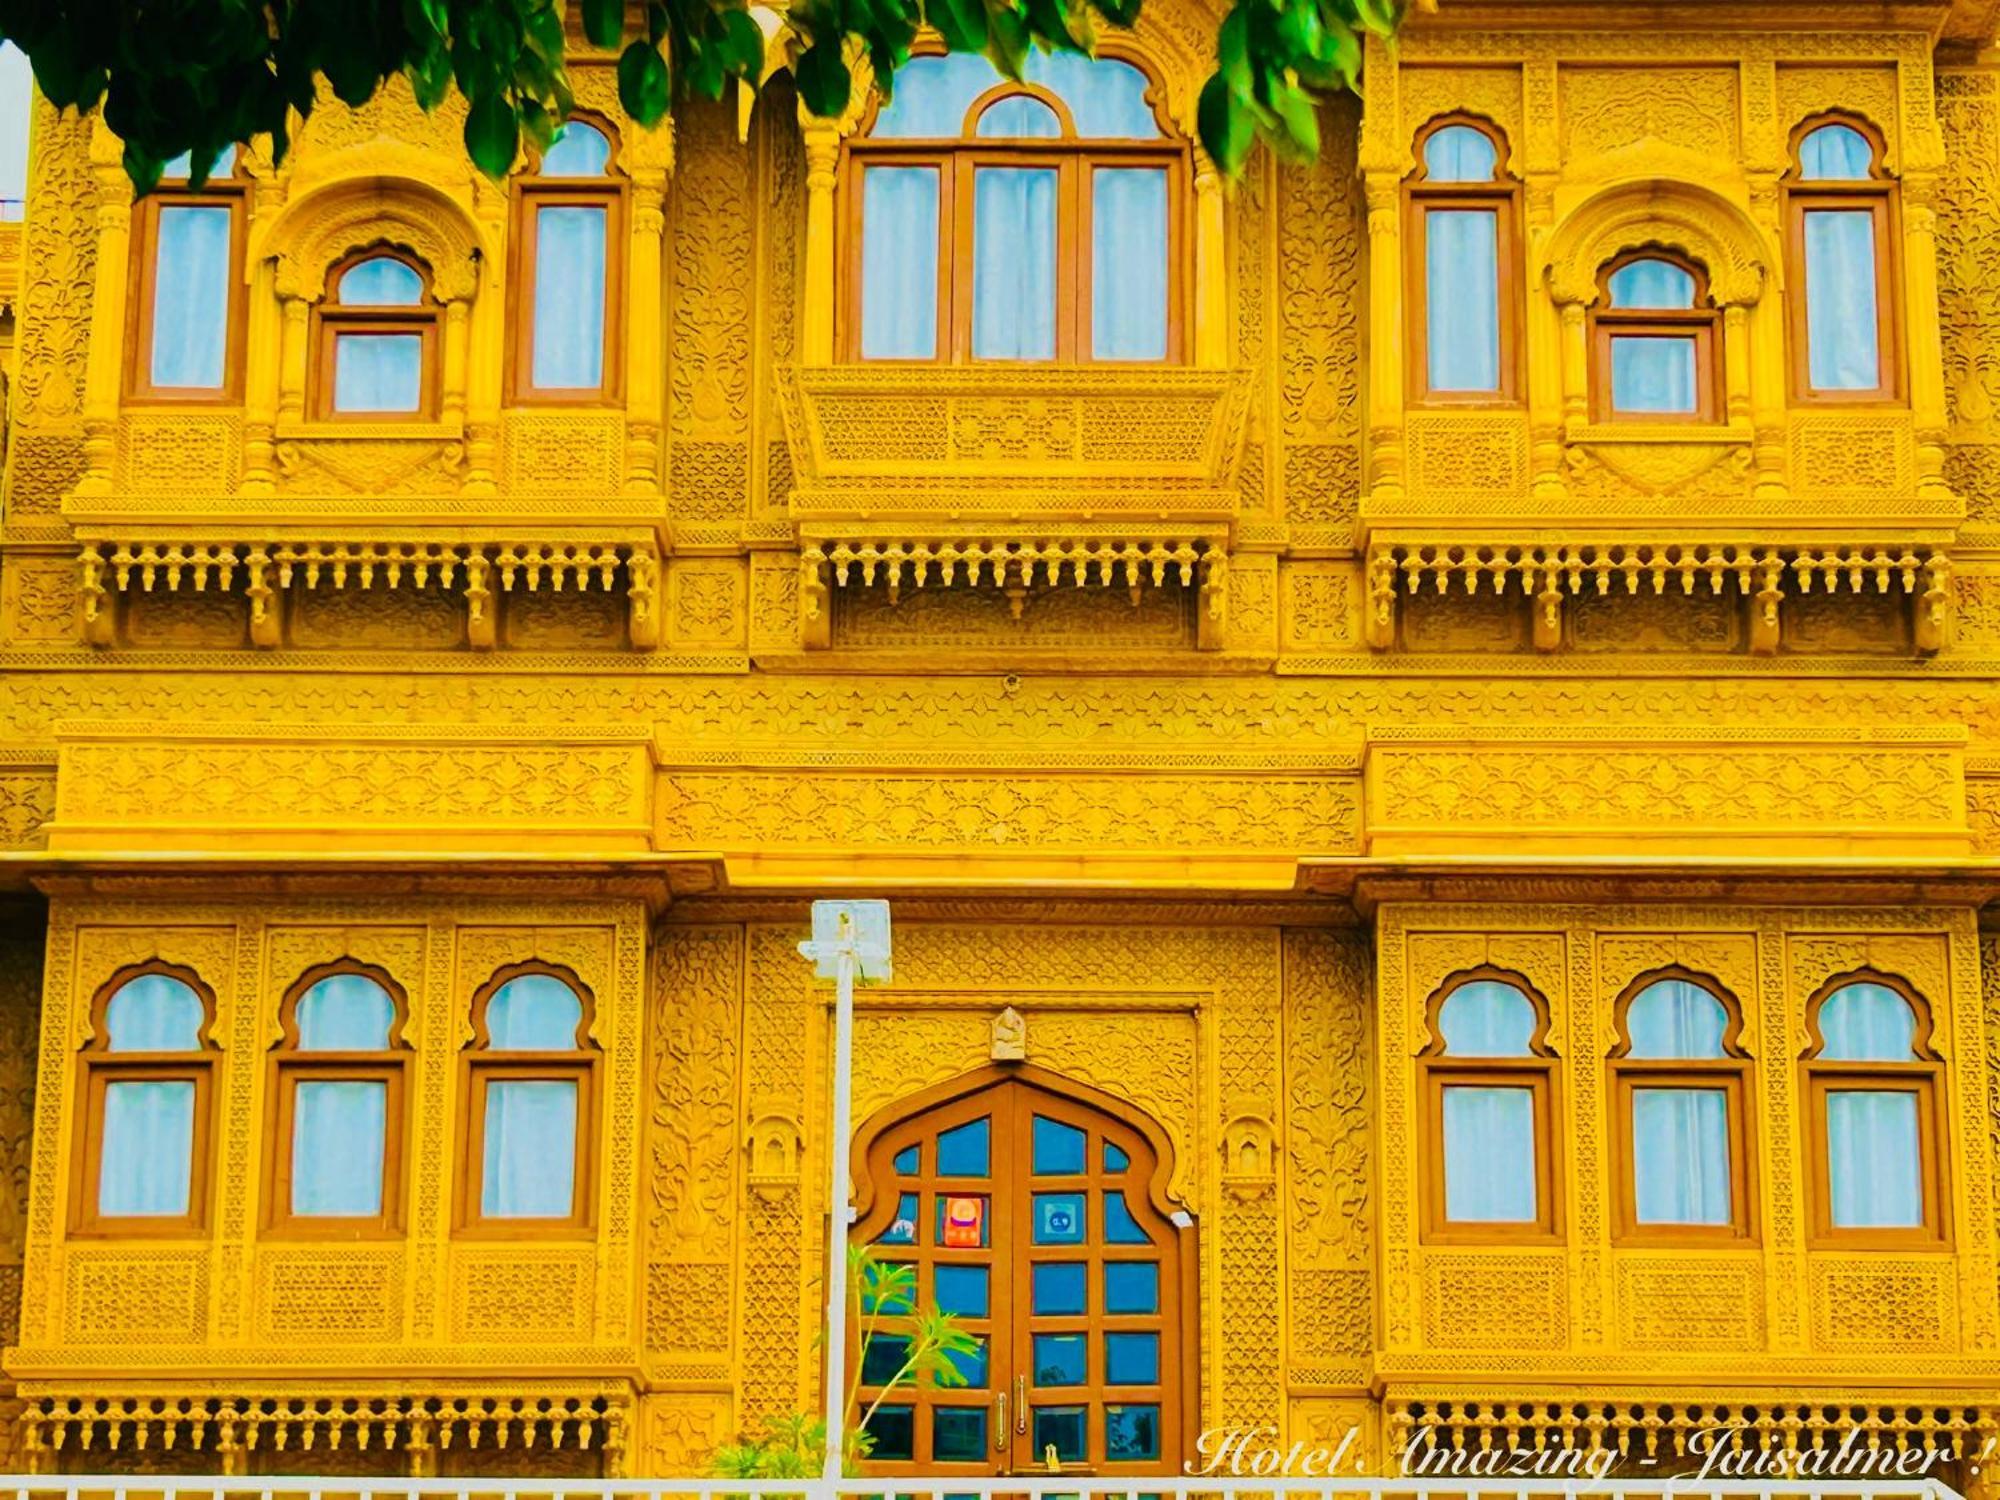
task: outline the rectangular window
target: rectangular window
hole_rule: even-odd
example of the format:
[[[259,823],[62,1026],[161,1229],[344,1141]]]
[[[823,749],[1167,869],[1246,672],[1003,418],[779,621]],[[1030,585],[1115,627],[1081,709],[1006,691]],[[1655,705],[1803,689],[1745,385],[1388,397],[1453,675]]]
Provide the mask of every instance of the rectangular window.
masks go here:
[[[1622,413],[1695,414],[1699,408],[1696,340],[1689,336],[1615,335],[1611,337],[1611,395],[1613,409]]]
[[[1641,1087],[1632,1090],[1632,1163],[1636,1222],[1645,1225],[1685,1225],[1728,1226],[1732,1221],[1731,1154],[1727,1090]]]
[[[1914,1090],[1828,1088],[1825,1097],[1827,1167],[1831,1226],[1837,1229],[1864,1228],[1920,1229],[1924,1224],[1924,1168],[1920,1137],[1919,1096]]]
[[[536,209],[536,228],[532,382],[536,388],[551,390],[591,390],[603,385],[605,342],[607,209],[599,205],[548,205]]]
[[[1535,1105],[1534,1089],[1514,1086],[1445,1085],[1442,1092],[1444,1203],[1446,1221],[1454,1223],[1534,1223],[1538,1217]]]
[[[97,1214],[102,1217],[186,1217],[191,1202],[196,1084],[183,1080],[135,1080],[107,1082],[103,1095],[103,1133],[99,1170]]]
[[[579,1090],[573,1080],[492,1079],[485,1088],[480,1210],[482,1217],[566,1219],[573,1215]]]
[[[932,360],[938,356],[939,173],[935,167],[880,166],[867,168],[863,176],[861,296],[862,321],[860,345],[862,358]]]
[[[1882,385],[1879,340],[1875,213],[1865,209],[1808,209],[1804,214],[1805,291],[1808,381],[1813,389],[1829,391],[1871,391]]]
[[[345,333],[336,336],[333,407],[336,412],[355,414],[375,413],[394,414],[418,413],[422,407],[424,337],[418,334]]]
[[[149,383],[157,389],[220,390],[226,382],[230,303],[232,209],[214,204],[163,204],[158,208],[155,259],[151,284],[151,345],[149,353]]]
[[[1052,360],[1056,353],[1057,172],[1051,169],[979,168],[974,173],[974,235],[972,353],[974,358],[1027,361]]]
[[[1092,225],[1091,330],[1093,358],[1104,360],[1165,360],[1168,325],[1168,174],[1164,169],[1098,168],[1092,176]]]
[[[293,1103],[290,1212],[296,1216],[371,1218],[381,1214],[387,1119],[388,1086],[384,1082],[363,1080],[302,1080],[297,1083]]]
[[[1497,393],[1501,390],[1498,261],[1498,214],[1494,209],[1426,209],[1425,214],[1425,324],[1428,387],[1435,392]]]

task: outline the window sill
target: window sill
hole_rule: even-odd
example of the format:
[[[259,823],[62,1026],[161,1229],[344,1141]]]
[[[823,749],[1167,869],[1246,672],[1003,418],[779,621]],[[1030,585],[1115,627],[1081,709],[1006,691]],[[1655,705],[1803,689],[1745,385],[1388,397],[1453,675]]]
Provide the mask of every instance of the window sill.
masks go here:
[[[321,420],[281,423],[274,429],[277,440],[372,440],[399,439],[441,441],[460,441],[464,435],[464,423],[460,420]]]
[[[1715,423],[1660,421],[1573,422],[1566,427],[1565,440],[1572,444],[1685,444],[1749,446],[1754,438],[1754,427],[1748,423]]]

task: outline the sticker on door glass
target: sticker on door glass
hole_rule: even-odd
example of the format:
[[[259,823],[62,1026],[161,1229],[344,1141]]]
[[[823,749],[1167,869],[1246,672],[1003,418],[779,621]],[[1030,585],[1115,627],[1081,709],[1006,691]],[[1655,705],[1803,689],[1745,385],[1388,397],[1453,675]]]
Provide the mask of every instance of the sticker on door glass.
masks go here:
[[[945,1195],[939,1198],[937,1243],[944,1248],[981,1248],[987,1244],[988,1200],[982,1196]]]
[[[1070,1245],[1083,1243],[1086,1238],[1086,1221],[1085,1198],[1081,1193],[1044,1193],[1033,1195],[1034,1212],[1033,1241],[1040,1245]]]

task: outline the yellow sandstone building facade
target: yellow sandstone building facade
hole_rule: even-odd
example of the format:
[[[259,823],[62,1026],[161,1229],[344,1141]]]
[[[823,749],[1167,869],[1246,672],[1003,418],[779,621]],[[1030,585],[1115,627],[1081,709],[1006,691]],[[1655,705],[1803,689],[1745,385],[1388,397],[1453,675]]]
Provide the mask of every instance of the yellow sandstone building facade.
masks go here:
[[[1189,139],[1216,18],[1199,0],[1150,0],[1137,31],[1016,87],[939,61],[840,122],[803,119],[785,80],[646,132],[620,117],[607,59],[577,62],[578,126],[504,185],[472,172],[454,109],[322,104],[278,167],[262,142],[135,205],[107,128],[36,105],[29,208],[0,268],[11,316],[0,550],[0,1205],[7,1468],[71,1471],[682,1475],[770,1416],[817,1409],[830,1088],[830,997],[795,950],[816,894],[893,898],[896,983],[862,995],[855,1042],[857,1232],[980,1340],[963,1385],[889,1395],[875,1431],[884,1468],[943,1473],[1173,1473],[1216,1426],[1337,1444],[1379,1467],[1425,1422],[1457,1445],[1611,1447],[1674,1462],[1703,1423],[1741,1422],[1757,1445],[1939,1441],[1961,1455],[2000,1435],[2000,941],[1986,931],[2000,844],[2000,89],[1987,0],[1558,7],[1456,0],[1368,58],[1365,100],[1329,103],[1317,166],[1258,160],[1226,184]]]

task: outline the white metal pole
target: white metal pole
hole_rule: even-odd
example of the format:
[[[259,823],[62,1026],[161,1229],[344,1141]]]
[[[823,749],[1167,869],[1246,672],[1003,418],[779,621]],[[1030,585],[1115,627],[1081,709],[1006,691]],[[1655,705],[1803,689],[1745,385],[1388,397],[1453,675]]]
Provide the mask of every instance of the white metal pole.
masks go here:
[[[836,1007],[827,1295],[828,1305],[825,1368],[825,1453],[822,1478],[830,1483],[841,1479],[846,1407],[845,1353],[848,1301],[848,1239],[852,1218],[850,1195],[851,1074],[854,987],[856,968],[856,936],[851,921],[843,914],[836,960]]]

